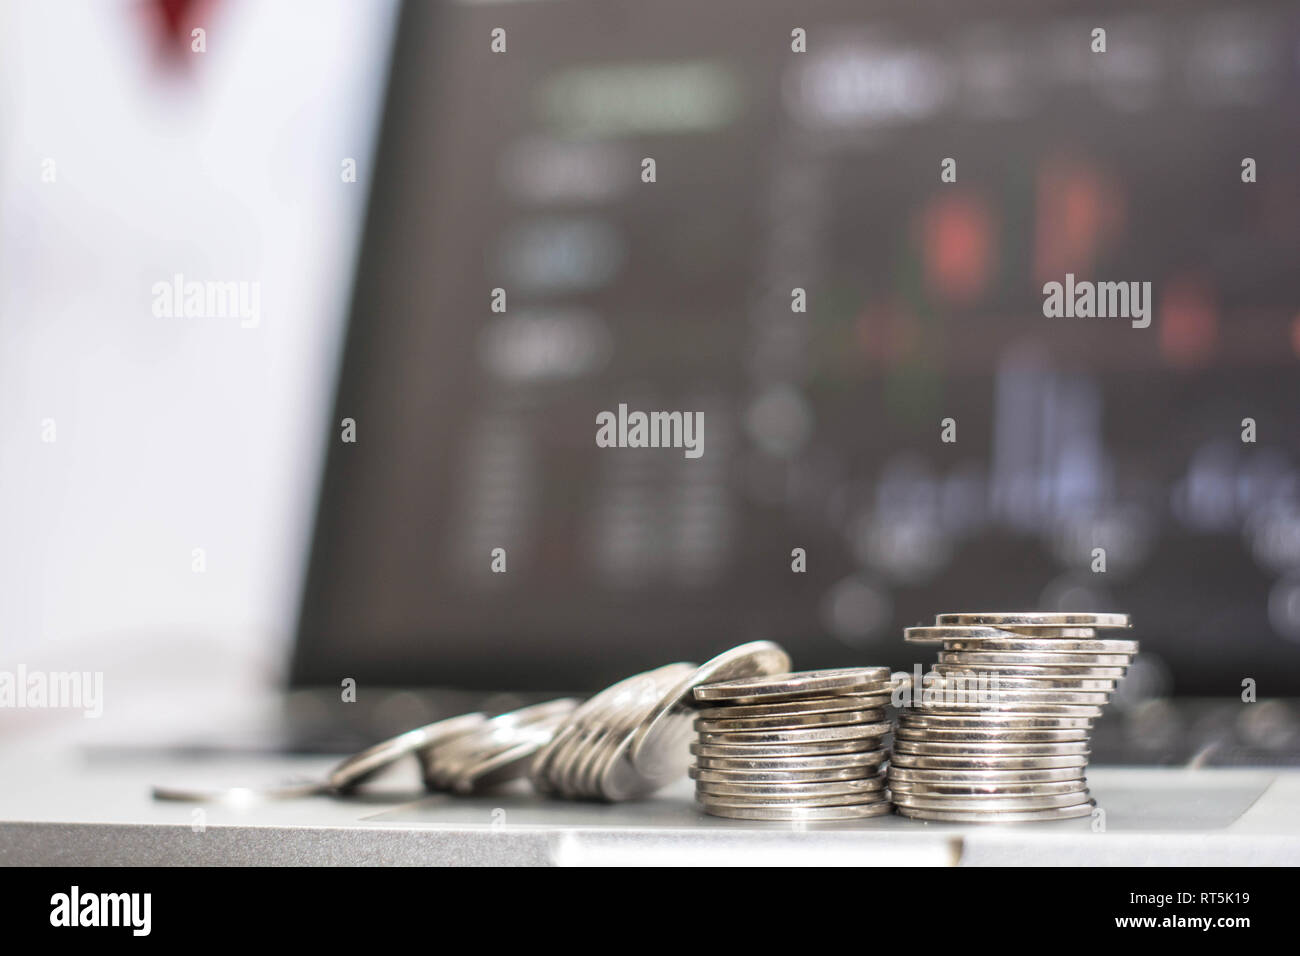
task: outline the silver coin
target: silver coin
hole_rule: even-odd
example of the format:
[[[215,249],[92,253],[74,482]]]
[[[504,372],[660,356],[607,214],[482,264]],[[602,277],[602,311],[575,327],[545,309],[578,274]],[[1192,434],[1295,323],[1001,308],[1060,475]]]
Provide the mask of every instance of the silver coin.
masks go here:
[[[157,800],[185,802],[209,802],[239,805],[295,799],[330,793],[331,789],[324,781],[312,779],[290,778],[269,783],[246,786],[156,785],[152,787],[152,797]]]
[[[977,626],[1003,628],[1008,626],[1029,627],[1047,627],[1128,628],[1132,626],[1129,615],[1121,613],[1021,612],[965,612],[940,614],[936,616],[936,626]]]
[[[1011,666],[1017,667],[1030,666],[1057,668],[1126,668],[1132,662],[1132,655],[1061,652],[1028,652],[961,650],[945,650],[938,652],[938,662],[955,664]]]
[[[837,807],[769,807],[703,806],[704,811],[710,815],[743,820],[801,823],[842,822],[858,820],[890,814],[893,810],[892,804],[887,801],[872,804]]]
[[[690,743],[690,753],[697,757],[722,758],[766,758],[841,755],[880,749],[880,737],[809,743],[783,744],[741,744],[737,745],[702,743]]]
[[[552,739],[553,735],[580,703],[575,699],[563,698],[522,708],[490,718],[474,729],[441,744],[425,747],[418,752],[426,785],[434,789],[451,788],[457,780],[474,774],[474,768],[490,760],[496,755],[529,745],[529,760]],[[511,772],[521,777],[527,770],[527,765],[511,765]]]
[[[1002,678],[1022,680],[1049,680],[1054,682],[1064,680],[1104,680],[1114,683],[1126,675],[1127,667],[1100,667],[1080,665],[1051,666],[1047,665],[1022,665],[963,662],[939,662],[934,665],[935,671],[941,674],[969,674],[992,675]]]
[[[968,812],[973,811],[1015,811],[1038,810],[1079,805],[1089,799],[1086,789],[1065,793],[1018,797],[987,797],[980,795],[950,795],[946,796],[924,795],[903,791],[897,792],[891,791],[893,802],[898,806],[920,809]]]
[[[404,733],[374,745],[341,761],[327,773],[326,781],[330,787],[343,791],[353,788],[399,760],[426,748],[439,746],[481,728],[487,721],[486,715],[481,713],[469,713],[433,723]]]
[[[920,769],[965,770],[1026,770],[1072,768],[1082,768],[1087,766],[1087,755],[1022,756],[1018,755],[973,755],[950,756],[913,754],[895,751],[890,757],[891,766]]]
[[[692,765],[688,771],[690,777],[698,782],[727,784],[738,783],[794,785],[882,779],[883,762],[866,766],[856,766],[818,770],[795,771],[779,770],[732,770],[702,769]]]
[[[899,727],[894,733],[894,740],[933,740],[937,743],[1006,744],[1040,744],[1077,743],[1088,740],[1088,730],[938,730],[932,727],[924,727],[919,730],[909,727]]]
[[[554,726],[556,722],[566,720],[578,703],[577,699],[563,698],[532,705],[498,715],[483,721],[477,726],[448,740],[421,748],[421,755],[448,756],[468,756],[494,747],[499,744],[512,742],[512,732],[535,725]]]
[[[941,784],[905,780],[890,776],[889,785],[892,793],[901,793],[921,796],[952,797],[978,796],[1027,798],[1039,796],[1086,793],[1086,781],[1080,780],[1023,784]]]
[[[1082,705],[1020,702],[1016,701],[993,701],[983,703],[935,705],[927,704],[903,710],[899,713],[913,713],[926,716],[991,716],[1048,718],[1053,717],[1095,719],[1102,716],[1102,707],[1098,705]]]
[[[812,796],[797,798],[768,796],[721,795],[697,791],[695,797],[698,804],[706,808],[719,807],[771,807],[784,809],[798,807],[810,808],[814,807],[855,806],[870,805],[888,802],[887,791],[883,790],[871,793],[852,793],[833,795]]]
[[[753,797],[766,796],[785,799],[795,799],[803,797],[834,796],[877,792],[886,788],[886,782],[883,776],[818,783],[794,783],[788,782],[768,783],[697,781],[696,792],[723,797],[730,795]]]
[[[576,735],[570,739],[563,753],[555,758],[552,771],[552,781],[557,793],[567,798],[574,799],[586,796],[581,784],[584,771],[592,758],[594,745],[601,732],[599,727],[580,727]]]
[[[593,795],[591,777],[603,752],[602,745],[609,743],[608,730],[616,722],[629,733],[662,699],[666,689],[695,671],[695,664],[679,663],[667,665],[621,680],[606,688],[578,707],[555,735],[551,743],[535,756],[529,769],[529,776],[535,788],[542,792],[574,797]]]
[[[696,699],[703,702],[730,701],[740,704],[848,694],[880,693],[889,691],[892,687],[890,670],[886,667],[862,667],[789,673],[773,677],[757,677],[698,686],[694,690]]]
[[[1125,639],[1073,638],[1060,638],[1046,639],[1009,631],[999,638],[985,639],[950,639],[943,642],[943,652],[965,652],[980,653],[1053,655],[1060,654],[1088,654],[1131,658],[1138,653],[1139,645],[1137,641]]]
[[[698,735],[700,744],[747,745],[800,745],[810,743],[845,741],[858,741],[883,737],[892,731],[893,722],[876,722],[841,726],[804,728],[785,730],[703,732]]]
[[[661,735],[650,750],[644,751],[646,758],[640,765],[631,759],[630,753],[638,729],[646,726],[646,718],[662,708],[664,699],[676,694],[680,697],[683,679],[674,668],[661,669],[650,673],[657,689],[648,709],[641,703],[627,709],[605,724],[603,738],[597,742],[595,759],[590,762],[583,778],[584,791],[588,797],[615,802],[643,797],[686,775],[689,758],[686,736],[673,744],[669,735]],[[674,717],[672,724],[690,734],[690,717],[680,720]],[[681,762],[671,756],[674,745],[687,755]]]
[[[1110,696],[1107,691],[1080,691],[1047,687],[1037,690],[1020,687],[1008,687],[1001,683],[997,688],[947,685],[936,689],[936,696],[926,704],[940,710],[965,707],[994,710],[1025,710],[1017,705],[1045,704],[1101,707],[1109,702]]]
[[[558,730],[550,742],[535,755],[529,769],[529,778],[534,788],[541,793],[555,793],[555,788],[550,775],[553,769],[555,758],[570,738],[579,731],[576,726],[569,720]]]
[[[695,666],[678,664],[655,669],[641,675],[643,690],[628,700],[620,702],[598,722],[595,735],[587,744],[587,752],[575,763],[573,783],[578,796],[594,799],[623,800],[646,794],[684,775],[687,764],[673,766],[666,760],[654,774],[643,773],[633,766],[627,756],[635,732],[649,713],[659,707],[667,694],[695,670]]]
[[[911,768],[894,765],[889,768],[889,779],[905,782],[940,784],[955,784],[1026,785],[1049,782],[1081,781],[1085,779],[1084,768],[1078,767],[1032,770],[934,770]]]
[[[930,810],[900,806],[896,808],[899,814],[913,819],[951,823],[994,824],[1007,824],[1027,822],[1043,822],[1092,816],[1095,801],[1090,800],[1073,807],[1060,807],[1034,811],[999,811],[995,812]]]
[[[565,725],[556,734],[551,743],[535,757],[530,772],[534,785],[541,789],[555,789],[559,771],[557,765],[563,751],[567,752],[574,744],[576,739],[594,724],[597,715],[610,713],[616,700],[625,701],[645,692],[646,683],[644,674],[637,674],[617,682],[594,695],[573,711]],[[688,668],[693,665],[682,664]]]
[[[529,763],[541,747],[545,745],[558,727],[559,719],[550,724],[536,724],[516,730],[522,739],[513,746],[483,754],[459,768],[450,779],[448,788],[463,795],[483,791],[526,776]]]
[[[758,704],[727,704],[702,708],[696,712],[697,719],[708,720],[722,719],[775,718],[782,716],[820,715],[839,712],[882,709],[892,704],[892,688],[888,691],[872,694],[849,694],[826,697],[812,697],[786,701],[774,701]]]
[[[535,789],[544,793],[559,794],[558,780],[560,776],[560,771],[576,737],[587,732],[586,728],[578,726],[570,720],[556,732],[550,743],[536,754],[530,766],[529,777]]]
[[[1000,626],[943,624],[931,627],[930,641],[923,640],[918,643],[934,643],[934,638],[943,635],[942,640],[945,646],[953,642],[962,641],[981,643],[1004,640],[1033,640],[1043,648],[1051,648],[1057,641],[1098,640],[1099,630],[1091,627],[1025,626]],[[917,637],[925,637],[924,632],[917,630]]]
[[[916,729],[931,727],[938,730],[961,729],[1048,730],[1090,730],[1093,722],[1090,718],[1070,717],[1009,715],[997,713],[976,716],[964,715],[936,714],[923,711],[909,710],[900,713],[898,721],[900,727],[905,726]]]
[[[732,648],[714,657],[677,682],[661,699],[633,732],[629,755],[632,762],[654,776],[661,777],[675,773],[674,779],[684,774],[690,759],[685,746],[690,738],[690,722],[695,714],[694,688],[699,685],[749,677],[788,673],[791,666],[790,656],[782,647],[770,641],[755,641]]]
[[[1091,627],[1040,626],[1027,626],[1007,625],[999,628],[1010,637],[1036,640],[1050,647],[1057,640],[1094,640],[1099,638],[1101,634],[1114,632]]]
[[[1010,632],[990,627],[957,627],[915,626],[904,629],[904,640],[909,643],[926,644],[938,644],[957,639],[975,640],[990,639],[1003,639],[1013,636]]]
[[[698,755],[694,764],[702,770],[768,771],[796,772],[834,770],[877,766],[889,758],[889,751],[882,748],[874,750],[836,754],[803,756],[747,757],[717,756]]]
[[[994,667],[980,667],[949,664],[936,664],[934,668],[944,682],[950,683],[968,674],[976,678],[981,686],[987,685],[990,692],[1023,690],[1038,693],[1050,690],[1060,690],[1082,692],[1112,692],[1118,682],[1114,679],[1098,679],[1056,675],[1049,673],[1036,674],[1032,673],[1005,673]]]
[[[639,766],[631,760],[628,752],[631,742],[631,734],[623,734],[620,742],[610,748],[609,756],[603,761],[597,774],[598,796],[607,801],[616,802],[642,798],[686,775],[687,767],[665,761],[656,766],[654,760]]]
[[[852,710],[817,714],[785,715],[731,719],[709,719],[697,718],[694,722],[694,728],[697,732],[712,733],[725,733],[758,731],[791,730],[819,727],[833,727],[880,722],[887,720],[887,713],[883,707],[870,710]]]
[[[1089,753],[1088,741],[1045,742],[1041,743],[948,741],[895,739],[893,751],[897,754],[919,754],[935,756],[981,756],[990,755],[1013,756],[1062,756],[1085,755]]]

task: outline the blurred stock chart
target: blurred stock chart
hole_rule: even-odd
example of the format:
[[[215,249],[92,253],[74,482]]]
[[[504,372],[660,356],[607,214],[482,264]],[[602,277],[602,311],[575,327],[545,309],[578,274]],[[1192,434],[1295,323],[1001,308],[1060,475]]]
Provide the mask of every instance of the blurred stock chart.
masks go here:
[[[916,657],[900,632],[944,609],[1116,609],[1132,613],[1143,651],[1119,693],[1156,749],[1183,723],[1169,695],[1236,698],[1248,678],[1273,695],[1300,694],[1300,269],[1300,112],[1300,7],[1277,3],[1035,4],[842,3],[646,5],[578,0],[563,5],[459,5],[409,12],[403,24],[335,421],[345,414],[367,423],[365,456],[336,443],[331,450],[293,677],[300,684],[400,673],[413,682],[496,689],[592,688],[630,671],[754,638],[780,640],[803,668],[867,660],[910,670]],[[596,415],[620,407],[703,412],[703,453],[597,447]],[[1146,319],[1047,317],[1044,286],[1067,279],[1149,284]],[[1300,734],[1284,706],[1252,711],[1254,743],[1294,746]],[[496,58],[483,38],[506,21],[513,56]],[[1104,57],[1085,41],[1097,24],[1107,29]],[[806,53],[792,51],[791,23],[807,30]],[[491,573],[492,549],[508,554],[509,574]]]

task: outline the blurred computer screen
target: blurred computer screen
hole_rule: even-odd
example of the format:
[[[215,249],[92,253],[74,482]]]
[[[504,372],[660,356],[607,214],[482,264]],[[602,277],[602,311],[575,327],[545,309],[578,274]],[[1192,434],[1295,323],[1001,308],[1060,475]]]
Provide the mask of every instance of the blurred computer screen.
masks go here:
[[[1144,652],[1127,683],[1145,694],[1237,695],[1244,678],[1266,679],[1271,693],[1300,693],[1300,499],[1297,486],[1300,198],[1292,168],[1300,141],[1297,5],[760,2],[413,3],[402,22],[305,598],[294,681],[337,684],[340,674],[379,682],[491,689],[585,689],[666,660],[697,659],[743,639],[778,639],[804,668],[861,661],[911,667],[900,629],[944,611],[1023,608],[1121,610],[1133,614]],[[702,451],[597,447],[597,415],[620,408],[703,413]],[[1152,283],[1148,327],[1123,319],[1045,317],[1044,283],[1078,280]],[[355,443],[339,439],[342,419],[355,422]],[[1092,50],[1095,27],[1106,29],[1105,54]]]

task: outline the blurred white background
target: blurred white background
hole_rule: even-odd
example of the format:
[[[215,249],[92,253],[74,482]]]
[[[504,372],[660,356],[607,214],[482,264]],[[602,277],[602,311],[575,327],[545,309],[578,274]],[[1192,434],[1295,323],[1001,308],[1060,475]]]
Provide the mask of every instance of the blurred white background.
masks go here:
[[[210,2],[5,0],[0,6],[0,669],[103,670],[106,720],[157,719],[159,695],[190,707],[273,684],[287,656],[307,544],[396,11],[392,0],[214,0]],[[238,318],[156,318],[151,286],[178,273],[189,279],[261,283],[261,324],[243,329]],[[0,713],[0,734],[80,713]],[[206,29],[206,53],[190,52],[191,25]],[[356,159],[358,182],[343,182],[343,159]],[[182,10],[169,40],[162,10]],[[194,572],[195,548],[205,550],[206,571]]]

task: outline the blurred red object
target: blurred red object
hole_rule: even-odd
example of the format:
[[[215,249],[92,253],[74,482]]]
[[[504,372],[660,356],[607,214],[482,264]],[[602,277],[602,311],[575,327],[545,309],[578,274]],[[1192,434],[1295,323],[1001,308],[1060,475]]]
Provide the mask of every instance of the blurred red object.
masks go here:
[[[948,303],[971,304],[987,289],[996,265],[993,213],[981,197],[967,194],[956,194],[935,199],[928,204],[921,218],[922,241],[927,288]]]
[[[152,0],[146,6],[147,18],[155,32],[156,49],[160,63],[165,69],[176,70],[184,69],[189,62],[192,42],[192,31],[196,28],[208,29],[206,20],[217,0]]]

